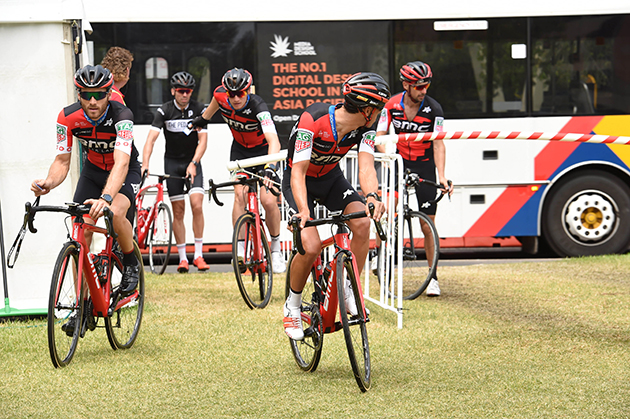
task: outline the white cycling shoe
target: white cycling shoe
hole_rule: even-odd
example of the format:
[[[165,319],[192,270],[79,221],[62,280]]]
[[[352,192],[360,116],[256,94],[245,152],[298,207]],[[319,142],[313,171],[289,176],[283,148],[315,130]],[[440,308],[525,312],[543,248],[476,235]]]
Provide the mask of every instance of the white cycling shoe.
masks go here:
[[[272,265],[273,273],[277,274],[286,272],[286,265],[283,254],[279,251],[274,251],[276,252],[272,252]]]
[[[345,294],[345,302],[346,312],[352,316],[358,316],[358,309],[350,283],[347,279],[346,283]],[[370,312],[366,306],[365,309],[366,316],[369,316]]]
[[[435,297],[440,296],[441,293],[440,288],[438,282],[436,278],[433,278],[429,283],[426,289],[426,296],[429,297]]]
[[[294,340],[304,340],[304,334],[302,326],[301,313],[301,308],[292,308],[288,307],[286,301],[283,307],[284,320],[283,318],[284,330],[288,337]]]

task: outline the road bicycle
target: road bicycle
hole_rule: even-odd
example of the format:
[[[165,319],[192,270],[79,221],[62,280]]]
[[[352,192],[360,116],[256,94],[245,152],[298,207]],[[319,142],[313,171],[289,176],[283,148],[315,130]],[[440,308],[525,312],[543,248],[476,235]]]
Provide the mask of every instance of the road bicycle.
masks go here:
[[[369,321],[363,298],[363,294],[356,259],[350,249],[349,229],[345,221],[368,216],[365,211],[346,214],[339,214],[306,222],[305,227],[319,226],[327,224],[331,226],[332,236],[322,241],[322,252],[313,264],[310,275],[302,292],[301,315],[304,332],[304,339],[299,341],[289,339],[292,352],[298,366],[303,370],[309,372],[315,371],[321,358],[324,335],[343,329],[349,358],[355,379],[362,392],[367,391],[371,385],[371,363],[368,338],[366,325]],[[288,265],[286,277],[285,298],[289,296],[291,263],[297,253],[304,254],[299,228],[300,220],[294,217],[291,221],[294,247]],[[355,298],[357,314],[348,313],[346,297]],[[329,246],[334,246],[334,254],[328,262],[324,263],[323,253]],[[378,234],[382,241],[386,239],[380,222],[375,222]],[[336,311],[338,307],[340,320],[336,322]],[[352,291],[352,296],[346,296],[348,289]],[[374,206],[370,203],[370,211],[374,211]],[[349,280],[350,287],[346,286]]]
[[[164,273],[169,263],[173,237],[172,226],[172,213],[170,208],[164,201],[164,180],[169,179],[183,179],[186,183],[186,190],[190,190],[190,178],[162,174],[158,175],[150,174],[148,176],[153,176],[158,178],[157,182],[140,188],[136,196],[136,234],[138,245],[141,250],[148,249],[148,256],[151,272],[160,275]],[[155,191],[155,201],[149,206],[144,207],[144,200],[148,191]],[[143,186],[148,174],[144,171],[141,183]]]
[[[235,180],[214,185],[213,179],[209,179],[209,200],[215,199],[216,205],[223,206],[216,193],[218,189],[240,185],[247,185],[247,205],[246,212],[238,218],[234,226],[232,242],[232,263],[239,290],[245,302],[250,309],[266,307],[271,299],[273,279],[272,256],[264,225],[264,220],[260,214],[260,203],[258,198],[259,184],[264,177],[264,170],[255,175],[239,174]],[[279,191],[269,188],[274,196],[279,196]],[[243,253],[239,256],[239,245]]]
[[[119,290],[123,272],[123,254],[116,240],[117,236],[113,229],[113,214],[109,208],[104,209],[105,228],[89,224],[84,221],[83,216],[89,213],[90,206],[74,203],[68,203],[64,206],[39,206],[39,197],[33,206],[27,202],[22,232],[28,228],[33,233],[37,232],[33,224],[36,212],[58,212],[67,214],[72,220],[71,230],[68,230],[68,241],[63,245],[54,266],[49,297],[47,322],[48,346],[53,365],[57,368],[64,367],[70,363],[75,353],[79,338],[83,338],[87,330],[93,331],[98,327],[104,327],[110,344],[113,349],[127,349],[133,346],[140,329],[143,313],[145,295],[144,270],[140,266],[138,287],[131,295],[123,297]],[[92,254],[86,241],[86,233],[104,236],[106,245],[98,254]],[[136,258],[142,260],[138,246],[134,243]],[[100,317],[104,319],[104,326],[98,326]]]
[[[435,198],[422,204],[438,203],[448,191],[441,184],[421,178],[419,175],[405,170],[402,209],[402,214],[396,214],[394,222],[394,232],[393,249],[383,246],[377,247],[378,267],[377,275],[380,283],[384,285],[383,279],[385,272],[389,271],[388,280],[386,284],[389,289],[397,273],[397,266],[391,266],[392,259],[394,265],[398,263],[397,253],[398,247],[398,236],[399,228],[398,217],[403,216],[403,245],[402,249],[403,271],[403,299],[408,300],[415,299],[423,293],[431,280],[435,275],[439,259],[439,236],[434,222],[424,212],[412,210],[409,205],[409,190],[423,184],[435,187],[437,191]],[[432,240],[429,249],[433,249],[432,254],[426,255],[422,240]],[[427,238],[421,229],[424,222],[431,231],[431,238]],[[385,255],[393,254],[393,258],[384,258]],[[431,261],[427,268],[427,260]],[[449,180],[449,186],[453,183]]]

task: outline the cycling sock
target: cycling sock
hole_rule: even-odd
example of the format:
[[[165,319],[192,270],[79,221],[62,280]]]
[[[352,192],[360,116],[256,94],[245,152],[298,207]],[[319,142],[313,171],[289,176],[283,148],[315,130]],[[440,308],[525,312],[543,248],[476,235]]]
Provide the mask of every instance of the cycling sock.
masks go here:
[[[301,297],[302,293],[301,292],[297,293],[291,289],[290,289],[288,298],[287,299],[286,303],[288,308],[297,308],[301,306]]]
[[[203,245],[203,238],[195,238],[195,246],[194,259],[192,260],[196,260],[198,257],[202,257],[203,255],[203,249],[202,251]]]
[[[279,252],[281,251],[280,240],[280,235],[276,235],[278,236],[271,236],[271,244],[270,248],[271,252]]]
[[[239,240],[238,243],[237,252],[237,256],[239,256],[243,257],[245,253],[245,244],[244,240]]]
[[[137,265],[138,261],[134,251],[133,250],[129,253],[123,253],[123,261],[122,261],[124,266],[130,266]]]
[[[184,244],[177,244],[176,246],[178,251],[179,257],[180,262],[184,260],[186,260],[187,262],[186,246],[185,242]]]

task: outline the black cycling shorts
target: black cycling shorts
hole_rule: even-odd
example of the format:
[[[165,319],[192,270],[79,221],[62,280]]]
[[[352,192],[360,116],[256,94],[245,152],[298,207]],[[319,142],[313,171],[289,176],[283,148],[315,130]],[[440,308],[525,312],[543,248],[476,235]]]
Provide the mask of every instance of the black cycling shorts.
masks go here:
[[[111,172],[102,169],[86,160],[80,176],[74,196],[73,201],[78,203],[82,203],[87,199],[97,199],[102,195],[102,191]],[[141,181],[140,164],[137,162],[130,162],[127,176],[119,192],[126,196],[129,200],[130,206],[125,217],[133,224],[135,211],[135,196],[138,190]]]
[[[314,209],[316,203],[323,205],[331,212],[342,212],[352,202],[365,202],[362,196],[357,193],[350,183],[345,177],[341,169],[337,166],[326,174],[318,178],[307,176],[306,179],[307,197],[310,211],[310,216],[314,219],[316,218]],[[287,206],[287,219],[299,212],[293,196],[290,183],[291,173],[291,168],[287,165],[282,178],[282,190]]]
[[[196,174],[190,190],[185,190],[185,179],[175,179],[167,178],[166,181],[169,198],[172,201],[184,200],[186,193],[190,194],[197,193],[205,193],[203,186],[203,173],[201,165],[200,163],[196,168]],[[186,171],[192,160],[186,158],[182,159],[176,159],[164,157],[164,169],[166,174],[182,177],[186,177]]]
[[[268,153],[268,144],[257,146],[250,148],[245,147],[235,141],[233,141],[230,153],[230,161],[240,160],[267,155]],[[257,173],[261,170],[264,169],[264,165],[259,165],[257,166],[245,168],[248,172],[253,173]]]
[[[437,195],[437,189],[431,185],[421,184],[415,187],[415,193],[418,203],[418,207],[420,211],[428,215],[436,215],[437,204],[428,202],[435,199]],[[417,161],[402,160],[405,172],[408,168],[413,173],[418,174],[421,178],[435,182],[437,182],[436,171],[435,167],[433,163]]]

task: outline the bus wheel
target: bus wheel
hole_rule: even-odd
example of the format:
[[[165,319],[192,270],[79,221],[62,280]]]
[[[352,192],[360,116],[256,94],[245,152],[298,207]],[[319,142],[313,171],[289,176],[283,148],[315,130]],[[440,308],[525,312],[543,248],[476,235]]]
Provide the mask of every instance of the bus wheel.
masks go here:
[[[606,172],[590,170],[561,182],[551,190],[550,196],[546,201],[543,213],[542,228],[543,235],[552,250],[560,256],[564,257],[608,254],[625,252],[630,245],[630,188],[620,179]]]

